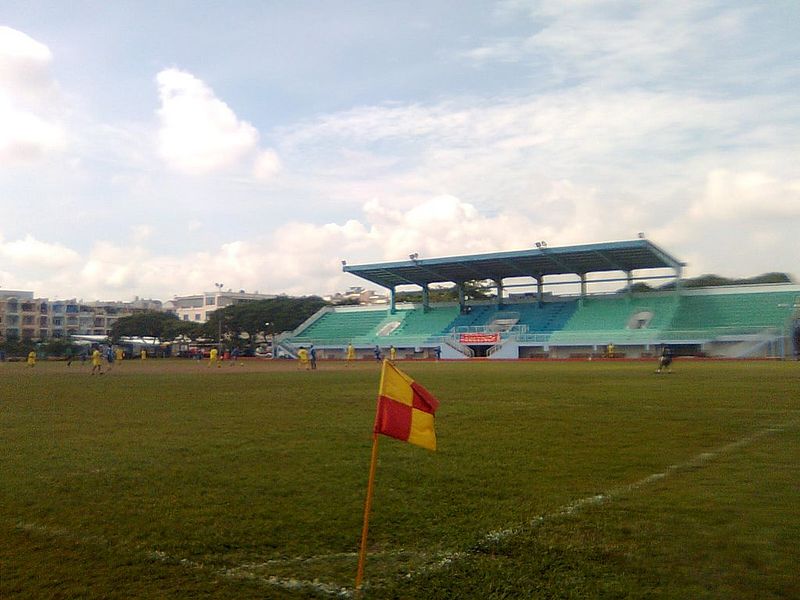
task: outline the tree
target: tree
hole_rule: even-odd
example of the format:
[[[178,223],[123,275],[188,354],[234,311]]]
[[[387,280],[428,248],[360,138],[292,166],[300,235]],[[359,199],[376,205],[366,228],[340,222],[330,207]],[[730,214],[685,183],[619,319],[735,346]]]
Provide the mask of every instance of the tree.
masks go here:
[[[248,339],[248,345],[253,345],[257,336],[293,330],[327,303],[317,296],[297,297],[281,296],[273,299],[235,304],[213,312],[203,329],[206,336],[216,339],[221,329],[223,336],[231,340]]]
[[[695,278],[681,280],[681,286],[685,288],[707,287],[741,285],[765,284],[778,283],[791,283],[792,279],[787,273],[771,272],[749,278],[740,278],[732,279],[713,274],[707,274],[699,276]],[[674,289],[676,283],[672,281],[660,287],[663,290]]]
[[[179,320],[175,314],[156,311],[146,311],[121,318],[112,325],[111,332],[111,337],[115,342],[124,336],[131,336],[152,337],[169,340],[182,335],[194,339],[201,333],[200,324]]]
[[[69,352],[75,354],[77,347],[67,339],[51,338],[42,344],[43,350],[47,356],[64,356]]]
[[[465,298],[471,300],[490,298],[491,285],[484,281],[466,281],[463,285]],[[458,289],[456,285],[449,286],[429,288],[429,301],[432,303],[458,301],[459,297],[458,293]],[[396,293],[396,300],[400,302],[416,302],[418,303],[422,301],[422,291],[404,291]]]
[[[0,344],[0,348],[8,357],[19,356],[24,356],[36,347],[33,341],[29,339],[21,339],[17,336],[7,336]]]

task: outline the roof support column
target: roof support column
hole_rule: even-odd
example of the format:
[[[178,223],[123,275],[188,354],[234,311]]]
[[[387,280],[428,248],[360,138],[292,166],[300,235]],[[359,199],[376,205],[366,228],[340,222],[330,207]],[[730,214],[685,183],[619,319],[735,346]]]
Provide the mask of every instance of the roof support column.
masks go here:
[[[396,312],[396,295],[394,286],[389,288],[390,300],[390,314],[395,314]]]
[[[544,300],[543,302],[544,288],[543,276],[539,276],[537,279],[537,300],[540,307],[543,306]]]
[[[580,292],[578,300],[578,306],[583,308],[584,304],[584,299],[586,295],[586,278],[585,273],[579,273],[580,281]]]
[[[428,284],[423,284],[422,288],[422,292],[423,312],[429,312],[429,289]]]
[[[675,268],[675,274],[676,278],[675,283],[675,287],[676,295],[680,295],[682,288],[682,268],[683,267],[679,266]]]
[[[632,296],[633,282],[633,271],[631,270],[629,271],[625,271],[627,281],[626,286],[626,292],[628,296]]]
[[[456,286],[458,294],[459,309],[459,313],[462,314],[465,312],[466,305],[465,302],[465,291],[463,282],[456,282]]]
[[[496,285],[497,291],[497,304],[498,308],[502,306],[503,302],[503,286],[502,277],[494,280]]]

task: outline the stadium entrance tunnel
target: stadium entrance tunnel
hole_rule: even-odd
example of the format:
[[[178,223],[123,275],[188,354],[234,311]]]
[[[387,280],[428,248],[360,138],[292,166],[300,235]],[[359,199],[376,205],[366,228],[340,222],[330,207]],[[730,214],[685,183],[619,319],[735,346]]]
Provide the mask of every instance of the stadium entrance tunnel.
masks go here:
[[[479,358],[484,358],[488,356],[488,352],[491,346],[485,345],[470,345],[468,346],[474,353],[474,357]]]

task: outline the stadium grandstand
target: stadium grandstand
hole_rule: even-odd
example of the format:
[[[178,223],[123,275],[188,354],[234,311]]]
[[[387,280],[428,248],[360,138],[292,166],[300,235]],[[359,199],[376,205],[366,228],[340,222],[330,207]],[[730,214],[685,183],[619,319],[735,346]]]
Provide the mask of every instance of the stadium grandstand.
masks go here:
[[[422,259],[413,253],[407,261],[343,266],[343,270],[389,290],[389,307],[359,306],[324,307],[280,342],[290,350],[314,344],[323,358],[343,358],[346,346],[352,343],[360,358],[373,358],[374,348],[396,347],[399,358],[428,358],[436,356],[448,359],[483,357],[492,359],[621,357],[644,358],[657,355],[666,344],[677,355],[735,358],[788,358],[797,352],[797,332],[800,328],[800,286],[792,283],[687,288],[681,285],[684,264],[647,239],[550,248],[543,242],[528,250],[453,257]],[[434,303],[429,302],[431,286],[455,285],[457,301]],[[493,297],[478,299],[468,297],[468,282],[491,282]],[[399,288],[421,290],[422,302],[408,303],[395,301]],[[641,282],[669,279],[673,285],[652,287]],[[517,287],[528,291],[515,294]]]

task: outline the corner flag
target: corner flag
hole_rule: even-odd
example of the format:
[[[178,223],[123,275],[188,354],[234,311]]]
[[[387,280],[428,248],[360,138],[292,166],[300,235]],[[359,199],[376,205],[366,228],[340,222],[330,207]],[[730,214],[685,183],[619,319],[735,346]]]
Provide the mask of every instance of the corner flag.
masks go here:
[[[398,439],[431,450],[436,450],[436,436],[434,426],[434,414],[439,404],[438,400],[427,390],[388,361],[384,360],[382,370],[374,432]]]

